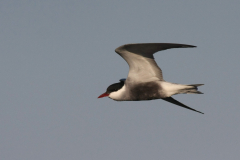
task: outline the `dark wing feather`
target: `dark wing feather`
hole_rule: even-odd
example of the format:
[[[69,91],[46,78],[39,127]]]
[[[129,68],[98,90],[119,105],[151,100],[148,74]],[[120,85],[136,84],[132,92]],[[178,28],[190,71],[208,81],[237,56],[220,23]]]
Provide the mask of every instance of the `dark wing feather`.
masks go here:
[[[176,100],[171,97],[167,97],[169,98],[163,98],[163,100],[164,100],[171,103],[178,105],[187,109],[198,112],[198,113],[205,114],[201,112],[187,106]]]

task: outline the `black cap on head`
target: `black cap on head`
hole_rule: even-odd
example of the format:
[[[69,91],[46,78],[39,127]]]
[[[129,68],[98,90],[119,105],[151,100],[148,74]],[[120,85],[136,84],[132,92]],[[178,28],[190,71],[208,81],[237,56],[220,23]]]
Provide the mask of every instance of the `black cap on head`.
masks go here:
[[[115,83],[109,86],[107,89],[106,93],[110,94],[111,92],[115,92],[122,88],[124,85],[124,81],[120,81],[119,83]]]

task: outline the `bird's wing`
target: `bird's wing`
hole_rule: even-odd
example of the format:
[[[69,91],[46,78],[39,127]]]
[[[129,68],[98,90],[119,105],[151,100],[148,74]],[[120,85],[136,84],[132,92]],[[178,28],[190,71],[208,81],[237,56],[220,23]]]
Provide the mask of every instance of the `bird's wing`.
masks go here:
[[[128,63],[129,67],[129,71],[127,80],[129,81],[140,82],[147,82],[156,80],[160,80],[163,81],[162,71],[161,70],[158,66],[154,59],[153,54],[159,51],[160,51],[172,48],[186,48],[197,47],[195,46],[182,44],[162,43],[140,43],[138,44],[128,44],[118,47],[115,51]]]
[[[187,106],[176,100],[171,97],[167,97],[169,98],[164,98],[162,99],[166,101],[174,104],[185,108],[188,109],[193,110],[191,111],[195,111],[202,114],[205,114],[201,112]]]

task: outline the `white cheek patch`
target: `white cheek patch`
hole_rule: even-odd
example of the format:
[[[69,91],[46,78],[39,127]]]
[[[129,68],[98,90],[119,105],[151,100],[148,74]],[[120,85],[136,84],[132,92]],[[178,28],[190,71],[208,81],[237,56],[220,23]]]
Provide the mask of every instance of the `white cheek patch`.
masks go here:
[[[126,89],[125,84],[121,89],[115,92],[113,92],[109,94],[109,98],[110,98],[117,101],[123,101],[127,99],[125,99],[126,95]]]

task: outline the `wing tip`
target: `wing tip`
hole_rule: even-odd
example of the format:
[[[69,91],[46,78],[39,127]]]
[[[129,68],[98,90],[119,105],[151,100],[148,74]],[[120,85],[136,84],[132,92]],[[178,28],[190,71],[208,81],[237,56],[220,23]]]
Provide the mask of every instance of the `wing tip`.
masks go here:
[[[164,100],[174,104],[182,107],[188,109],[199,113],[204,114],[204,113],[192,108],[187,106],[180,102],[171,97],[166,97],[168,98],[161,98]]]
[[[195,111],[199,113],[204,114],[204,113],[196,110]]]
[[[198,46],[191,45],[187,45],[183,44],[181,48],[196,48]]]

